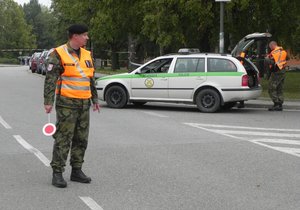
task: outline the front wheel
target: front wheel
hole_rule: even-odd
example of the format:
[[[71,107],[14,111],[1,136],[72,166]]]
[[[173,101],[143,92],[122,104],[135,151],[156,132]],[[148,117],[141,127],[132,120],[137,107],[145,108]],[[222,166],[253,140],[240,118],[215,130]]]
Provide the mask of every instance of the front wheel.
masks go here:
[[[105,95],[106,103],[107,103],[109,107],[114,108],[122,108],[126,106],[127,102],[127,95],[125,89],[119,86],[110,86]]]
[[[218,92],[212,89],[203,89],[197,94],[196,99],[196,103],[198,108],[201,112],[210,113],[218,111],[220,108],[220,104],[221,100],[219,95]]]

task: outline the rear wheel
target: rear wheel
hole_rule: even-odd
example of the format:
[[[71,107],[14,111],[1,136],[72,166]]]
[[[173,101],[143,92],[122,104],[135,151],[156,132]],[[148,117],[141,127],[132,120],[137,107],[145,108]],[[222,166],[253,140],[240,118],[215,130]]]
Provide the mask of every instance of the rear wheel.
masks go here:
[[[212,89],[203,89],[197,94],[196,98],[196,102],[198,109],[202,112],[210,113],[218,111],[220,108],[220,104],[221,100],[219,95],[218,92]]]
[[[119,86],[110,86],[105,95],[106,103],[107,103],[109,107],[114,108],[122,108],[126,106],[127,102],[127,95],[125,89]]]

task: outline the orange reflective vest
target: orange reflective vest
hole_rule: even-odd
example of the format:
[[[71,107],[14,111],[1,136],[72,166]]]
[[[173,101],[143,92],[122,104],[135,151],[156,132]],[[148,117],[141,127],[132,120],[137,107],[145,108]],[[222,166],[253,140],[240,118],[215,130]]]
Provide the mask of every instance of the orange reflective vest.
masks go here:
[[[281,47],[276,47],[270,54],[272,58],[273,58],[275,63],[278,67],[280,70],[284,68],[284,66],[287,62],[286,60],[287,56],[287,52]]]
[[[243,59],[239,62],[242,64],[244,64],[243,60],[246,56],[246,53],[242,51],[240,54],[240,57]]]
[[[62,73],[60,78],[57,83],[56,93],[66,97],[72,98],[83,99],[87,99],[91,98],[90,80],[93,76],[94,72],[94,69],[90,52],[84,49],[85,48],[80,48],[80,60],[77,55],[69,53],[67,45],[66,44],[56,48],[56,51],[59,55],[61,59],[61,64],[64,68],[64,72]]]

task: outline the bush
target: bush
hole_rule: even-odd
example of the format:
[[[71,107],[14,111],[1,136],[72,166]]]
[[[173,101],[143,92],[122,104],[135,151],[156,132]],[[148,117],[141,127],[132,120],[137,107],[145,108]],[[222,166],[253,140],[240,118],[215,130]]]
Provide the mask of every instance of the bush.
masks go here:
[[[16,58],[0,58],[0,63],[5,64],[19,64],[20,63],[18,59]]]

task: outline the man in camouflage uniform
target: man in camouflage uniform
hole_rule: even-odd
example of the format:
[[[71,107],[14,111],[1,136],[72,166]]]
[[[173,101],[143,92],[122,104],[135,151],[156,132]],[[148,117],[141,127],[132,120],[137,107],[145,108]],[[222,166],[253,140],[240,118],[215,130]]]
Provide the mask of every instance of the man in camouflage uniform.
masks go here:
[[[98,103],[98,97],[95,85],[93,62],[89,51],[83,48],[86,44],[88,39],[87,28],[85,25],[80,25],[76,24],[68,27],[69,39],[68,43],[56,48],[51,53],[48,59],[47,72],[44,85],[44,106],[46,113],[50,113],[52,109],[55,100],[56,115],[57,119],[56,125],[57,129],[55,134],[53,135],[54,139],[53,155],[51,165],[53,172],[52,184],[57,187],[66,188],[67,184],[62,175],[66,162],[69,151],[71,149],[70,165],[72,165],[71,180],[83,183],[91,183],[91,178],[85,175],[81,170],[84,159],[84,155],[88,144],[89,124],[89,110],[92,103],[93,111],[100,111],[100,107]]]
[[[269,44],[271,51],[266,60],[267,73],[269,76],[269,80],[268,93],[274,104],[274,105],[267,110],[272,111],[281,111],[283,110],[282,105],[284,101],[283,90],[283,88],[285,77],[286,72],[285,67],[287,56],[287,55],[286,51],[281,48],[283,47],[279,47],[275,41],[271,41]]]

